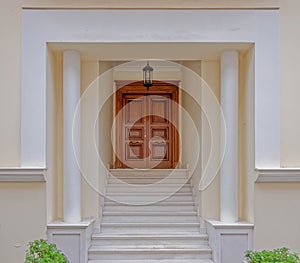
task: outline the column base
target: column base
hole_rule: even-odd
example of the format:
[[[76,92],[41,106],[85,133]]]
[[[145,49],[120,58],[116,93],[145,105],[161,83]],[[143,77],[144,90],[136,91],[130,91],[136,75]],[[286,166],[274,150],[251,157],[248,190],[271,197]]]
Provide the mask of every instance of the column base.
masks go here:
[[[246,222],[228,223],[221,222],[216,220],[206,220],[207,230],[209,237],[209,244],[213,251],[213,259],[214,263],[241,263],[244,259],[245,251],[253,249],[253,235],[254,225],[250,223]]]
[[[75,263],[86,263],[88,260],[88,249],[90,245],[91,241],[92,232],[93,232],[94,219],[89,219],[76,223],[66,223],[62,221],[56,221],[52,222],[47,225],[47,232],[48,242],[57,244],[57,248],[63,252],[70,262]]]

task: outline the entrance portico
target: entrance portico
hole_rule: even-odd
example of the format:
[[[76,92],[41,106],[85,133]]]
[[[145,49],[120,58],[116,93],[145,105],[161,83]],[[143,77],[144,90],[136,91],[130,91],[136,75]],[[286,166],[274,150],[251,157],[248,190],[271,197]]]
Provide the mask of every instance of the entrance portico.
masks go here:
[[[174,41],[183,41],[182,36],[187,44],[195,41],[206,42],[210,41],[223,43],[224,42],[255,42],[255,55],[259,54],[255,60],[256,79],[255,88],[255,117],[256,123],[255,128],[258,135],[256,139],[256,164],[266,166],[279,166],[279,135],[273,129],[278,130],[279,120],[272,118],[268,119],[268,112],[264,100],[266,93],[270,96],[274,96],[274,99],[270,100],[274,105],[267,105],[277,111],[279,106],[278,99],[279,94],[278,87],[278,83],[274,83],[274,74],[270,79],[268,74],[261,76],[262,72],[269,71],[276,73],[277,69],[274,59],[276,60],[277,54],[276,44],[271,49],[269,45],[274,39],[277,39],[277,32],[273,32],[274,34],[273,38],[264,39],[264,34],[269,31],[270,24],[277,19],[276,12],[270,14],[270,22],[258,27],[257,22],[252,19],[253,13],[246,12],[241,16],[235,12],[229,16],[224,15],[224,20],[228,27],[233,24],[242,28],[237,32],[229,31],[227,27],[216,29],[215,25],[208,25],[206,33],[202,31],[195,35],[177,36],[171,29],[170,38]],[[51,40],[70,41],[75,41],[74,30],[69,22],[79,18],[72,13],[67,12],[65,18],[67,22],[63,25],[67,28],[62,35],[56,29],[54,24],[50,22],[61,14],[46,13],[43,18],[35,16],[34,12],[29,11],[25,11],[25,24],[29,25],[33,21],[41,19],[47,29],[48,35],[40,33],[41,39],[28,39],[25,37],[24,49],[31,50],[27,49],[28,45],[36,46],[38,52],[34,55],[23,52],[24,56],[23,63],[31,63],[32,67],[35,71],[36,78],[30,78],[31,75],[24,66],[24,73],[30,80],[30,85],[25,78],[23,84],[24,93],[22,98],[24,110],[22,121],[22,162],[23,166],[39,165],[43,166],[46,164],[45,147],[45,138],[46,134],[45,119],[45,105],[42,103],[38,105],[40,114],[36,115],[35,122],[36,129],[32,133],[36,133],[37,143],[33,141],[29,142],[27,136],[29,129],[32,131],[32,115],[27,115],[28,109],[31,113],[31,95],[33,91],[40,100],[45,101],[45,90],[43,85],[45,78],[45,62],[43,54],[45,53],[45,43]],[[226,180],[221,181],[221,220],[230,225],[230,224],[237,220],[237,173],[233,173],[231,178],[230,189],[227,188]],[[225,75],[225,73],[221,75],[222,89],[227,92],[228,83],[234,83],[236,80],[237,54],[231,56],[233,57],[229,58],[224,55],[221,58],[222,70],[232,66],[235,71],[232,75]],[[99,33],[97,41],[102,42],[117,41],[126,43],[126,41],[138,41],[139,35],[137,31],[128,26],[126,30],[127,36],[120,37],[120,39],[114,39],[115,34],[111,30],[109,34]],[[145,39],[150,42],[154,41],[153,45],[164,42],[161,33],[165,36],[171,27],[158,29],[156,24],[149,30],[154,34]],[[232,93],[225,93],[221,100],[222,107],[228,106],[231,99],[233,99],[235,105],[237,105],[237,86]],[[201,20],[205,21],[212,15],[218,17],[223,15],[216,12],[205,12],[201,11],[197,16]],[[86,15],[83,10],[80,14],[82,23],[86,23],[87,28],[94,28],[94,25],[89,24],[90,18],[85,21]],[[234,117],[237,109],[228,107],[225,115],[225,119]],[[233,120],[233,124],[231,126],[233,133],[230,138],[237,138],[237,122]],[[108,12],[99,11],[99,16],[95,16],[95,19],[108,17],[112,14]],[[83,34],[83,41],[96,41],[95,36],[88,36]],[[231,169],[236,170],[238,164],[236,158],[230,161]],[[191,18],[189,12],[186,12],[186,18],[180,19],[183,24]],[[160,12],[145,12],[146,15],[156,16],[160,16]],[[237,143],[229,139],[230,147],[237,148]],[[173,14],[166,14],[174,23],[174,28],[176,28],[176,21],[173,21]],[[179,25],[192,30],[193,25]],[[257,19],[260,20],[260,14],[258,10],[255,14]],[[266,88],[272,86],[273,88],[271,95]],[[272,128],[272,137],[269,137],[267,131]],[[116,24],[113,21],[110,29],[115,29]],[[121,17],[126,21],[123,16],[128,15],[122,12]],[[66,192],[76,190],[71,188],[66,190]],[[248,25],[243,24],[248,18]],[[225,174],[226,167],[223,167],[224,174]],[[226,160],[225,154],[225,164],[229,164]],[[250,25],[250,30],[246,27]],[[217,35],[217,39],[212,38]],[[268,46],[267,52],[264,50]],[[228,79],[232,77],[234,81]],[[135,18],[131,16],[130,20]],[[225,96],[229,95],[230,99]]]

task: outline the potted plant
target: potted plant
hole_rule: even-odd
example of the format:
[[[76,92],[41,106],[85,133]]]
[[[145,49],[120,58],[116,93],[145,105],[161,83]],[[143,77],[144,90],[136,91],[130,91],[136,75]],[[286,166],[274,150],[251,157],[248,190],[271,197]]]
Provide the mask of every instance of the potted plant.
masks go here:
[[[264,250],[259,252],[257,251],[247,251],[245,254],[245,258],[247,263],[299,263],[299,256],[295,253],[289,252],[291,251],[287,248],[284,247],[282,248],[275,249],[271,251]]]
[[[69,263],[69,262],[63,253],[57,249],[55,244],[48,244],[46,240],[40,239],[42,240],[37,240],[29,243],[29,248],[26,253],[26,259],[25,263]]]

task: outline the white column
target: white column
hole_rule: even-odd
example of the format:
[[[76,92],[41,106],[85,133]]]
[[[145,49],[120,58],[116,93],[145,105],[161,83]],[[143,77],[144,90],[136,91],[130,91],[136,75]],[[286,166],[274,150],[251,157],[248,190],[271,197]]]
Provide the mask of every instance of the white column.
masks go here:
[[[74,121],[75,126],[73,128],[73,124],[76,106],[80,99],[80,53],[72,50],[66,50],[63,55],[63,102],[64,148],[64,221],[68,223],[76,223],[81,221],[81,180],[80,171],[75,156],[73,148],[73,143],[80,144],[79,136],[75,136],[77,141],[73,141],[72,138],[73,132],[80,133],[80,121],[78,120]]]
[[[220,205],[221,205],[220,218],[222,222],[233,223],[238,221],[238,74],[238,65],[239,56],[238,52],[233,50],[234,51],[224,51],[221,56],[221,105],[225,119],[226,127],[221,127],[221,137],[223,141],[224,139],[226,144],[225,155],[221,166]]]

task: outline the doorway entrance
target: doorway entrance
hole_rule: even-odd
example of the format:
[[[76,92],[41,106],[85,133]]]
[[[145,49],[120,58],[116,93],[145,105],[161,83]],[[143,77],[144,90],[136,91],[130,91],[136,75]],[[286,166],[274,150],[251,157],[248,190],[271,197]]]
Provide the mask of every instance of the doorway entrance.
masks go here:
[[[121,82],[117,82],[116,103],[116,139],[116,168],[166,169],[171,168],[175,168],[178,162],[178,83],[154,82],[152,87],[148,91],[140,81],[125,85]]]

